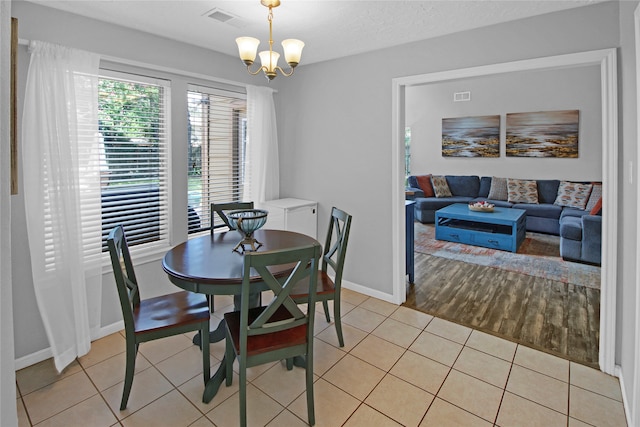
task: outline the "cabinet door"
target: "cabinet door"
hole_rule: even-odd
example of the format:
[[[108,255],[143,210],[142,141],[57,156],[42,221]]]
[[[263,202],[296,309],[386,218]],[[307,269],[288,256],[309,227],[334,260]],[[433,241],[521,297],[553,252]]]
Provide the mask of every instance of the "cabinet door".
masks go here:
[[[316,206],[305,206],[301,207],[287,209],[285,214],[286,216],[285,220],[286,224],[285,223],[286,230],[305,234],[317,239],[317,211]]]

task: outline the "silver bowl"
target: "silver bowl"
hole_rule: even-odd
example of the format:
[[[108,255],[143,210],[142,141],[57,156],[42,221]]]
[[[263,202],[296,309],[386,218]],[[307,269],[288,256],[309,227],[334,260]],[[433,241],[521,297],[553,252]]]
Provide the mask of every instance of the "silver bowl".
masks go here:
[[[247,209],[245,210],[238,210],[230,211],[227,216],[232,226],[242,233],[244,237],[242,241],[239,242],[233,250],[238,252],[240,247],[243,252],[250,250],[244,247],[246,245],[250,245],[251,251],[255,251],[263,245],[253,237],[253,233],[264,225],[267,220],[268,211],[259,209]]]

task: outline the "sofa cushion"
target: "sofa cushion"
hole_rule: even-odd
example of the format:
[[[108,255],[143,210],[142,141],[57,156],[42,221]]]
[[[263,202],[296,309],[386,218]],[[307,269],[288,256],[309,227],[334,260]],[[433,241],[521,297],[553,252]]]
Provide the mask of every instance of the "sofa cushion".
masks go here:
[[[560,180],[537,180],[538,196],[538,203],[544,203],[553,204],[557,196],[558,188],[560,184]]]
[[[449,188],[453,196],[473,197],[471,198],[477,197],[479,192],[480,186],[480,180],[478,176],[455,176],[447,175],[446,179]]]
[[[487,198],[490,190],[492,178],[484,176],[480,178],[480,186],[478,194],[478,197],[485,198]]]
[[[582,221],[581,217],[575,217],[567,216],[569,217],[564,217],[560,223],[560,237],[580,241],[582,240]]]
[[[432,184],[434,192],[436,197],[452,197],[452,194],[450,190],[445,177],[443,176],[437,176],[433,175],[431,179]]]
[[[508,201],[512,203],[527,203],[538,204],[538,198],[537,185],[535,180],[524,180],[507,178],[508,196]]]
[[[561,181],[554,204],[561,206],[573,207],[581,209],[585,209],[590,194],[592,189],[592,184],[583,184],[565,181]]]
[[[424,197],[433,197],[435,196],[433,188],[431,182],[431,176],[429,173],[428,175],[424,175],[416,176],[416,181],[418,185],[419,188],[423,191],[424,195]]]
[[[513,208],[518,209],[522,209],[527,212],[527,216],[532,217],[537,217],[548,218],[558,220],[562,214],[563,208],[559,206],[551,204],[537,204],[519,203],[513,206]]]
[[[586,206],[584,210],[592,211],[595,205],[599,202],[601,202],[602,192],[602,183],[594,182],[590,196]]]
[[[508,195],[507,180],[506,178],[492,177],[491,185],[489,193],[488,198],[492,200],[497,200],[508,201]]]

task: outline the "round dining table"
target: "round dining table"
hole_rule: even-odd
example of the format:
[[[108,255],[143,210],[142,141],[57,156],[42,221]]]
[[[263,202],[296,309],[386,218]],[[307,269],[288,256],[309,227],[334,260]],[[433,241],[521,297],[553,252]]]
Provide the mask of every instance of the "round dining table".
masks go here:
[[[211,295],[234,295],[235,309],[239,309],[244,259],[242,250],[233,250],[244,237],[236,230],[204,235],[190,239],[170,249],[163,258],[162,266],[172,283],[187,291]],[[294,232],[279,230],[260,229],[254,232],[253,237],[262,244],[258,249],[259,252],[319,244],[317,240],[309,236]],[[203,402],[208,403],[215,395],[225,377],[224,359],[215,373],[207,383],[203,395]],[[260,292],[269,289],[262,281],[258,273],[250,279],[256,292],[252,296],[252,305],[258,305]],[[294,268],[292,264],[271,267],[269,268],[276,278],[285,276]],[[209,342],[216,342],[225,338],[224,325],[221,321],[216,330],[210,332]],[[194,344],[200,344],[199,335],[194,338]]]

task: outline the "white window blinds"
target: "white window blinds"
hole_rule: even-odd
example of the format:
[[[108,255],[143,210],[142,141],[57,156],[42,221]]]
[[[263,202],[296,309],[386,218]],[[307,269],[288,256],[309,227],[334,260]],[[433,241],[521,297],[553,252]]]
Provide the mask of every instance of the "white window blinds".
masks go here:
[[[117,224],[123,224],[129,245],[168,243],[168,207],[169,133],[168,113],[170,92],[168,82],[139,76],[110,72],[100,77],[99,106],[99,123],[101,150],[101,189],[103,250],[106,250],[106,238],[110,230]]]
[[[189,234],[210,228],[210,204],[243,201],[244,184],[247,177],[245,170],[246,128],[246,94],[189,85],[188,91],[188,137],[189,141],[188,190],[188,222]],[[214,220],[216,226],[222,223]]]

